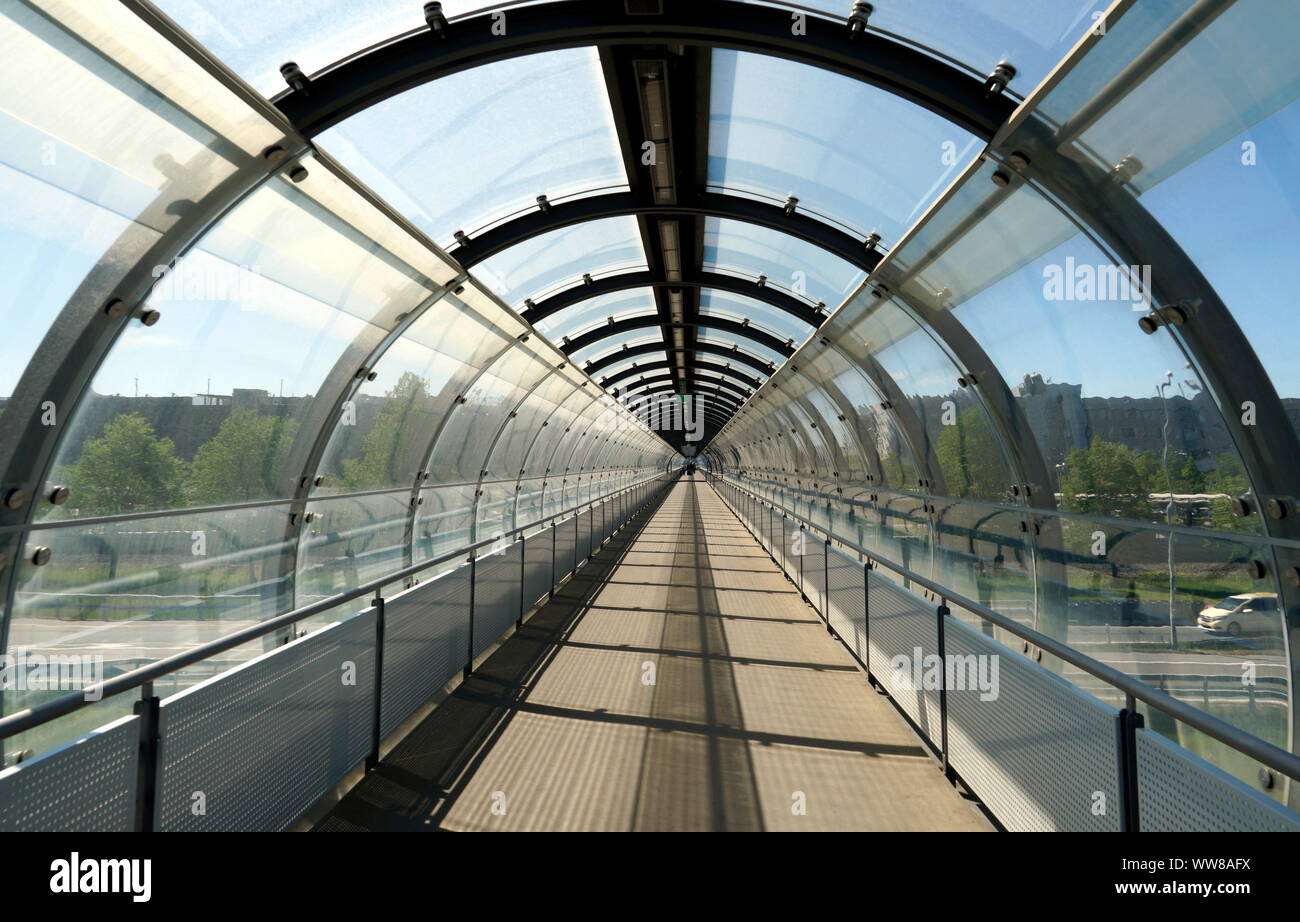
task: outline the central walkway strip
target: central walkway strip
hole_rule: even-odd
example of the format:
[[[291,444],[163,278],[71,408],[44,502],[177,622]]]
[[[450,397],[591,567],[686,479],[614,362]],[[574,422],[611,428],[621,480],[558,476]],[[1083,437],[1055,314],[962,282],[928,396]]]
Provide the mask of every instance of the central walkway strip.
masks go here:
[[[894,708],[870,688],[861,670],[715,493],[705,483],[683,479],[656,508],[635,518],[419,725],[315,827],[321,830],[646,830],[671,831],[988,830],[986,820],[950,786]]]

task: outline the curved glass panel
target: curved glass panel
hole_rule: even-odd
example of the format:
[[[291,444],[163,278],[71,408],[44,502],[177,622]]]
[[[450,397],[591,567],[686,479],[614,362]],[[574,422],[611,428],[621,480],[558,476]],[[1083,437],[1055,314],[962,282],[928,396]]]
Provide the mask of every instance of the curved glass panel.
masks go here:
[[[575,336],[577,332],[595,323],[603,321],[610,317],[617,318],[655,312],[656,304],[652,288],[643,288],[600,295],[573,305],[537,321],[534,326],[555,343],[565,336]]]
[[[329,209],[332,195],[344,193],[320,163],[308,160],[310,176],[299,185],[281,177],[258,189],[214,227],[195,250],[156,283],[147,305],[163,314],[156,328],[132,324],[117,342],[70,421],[51,479],[72,489],[69,505],[50,508],[45,517],[92,516],[262,500],[291,496],[322,417],[346,388],[363,358],[405,310],[430,298],[437,284]],[[351,205],[336,210],[350,215]]]
[[[869,26],[920,44],[937,53],[954,59],[981,74],[988,74],[999,61],[1009,60],[1019,71],[1011,87],[1026,96],[1095,24],[1096,19],[1110,4],[1099,0],[1060,0],[1027,4],[1012,0],[908,0],[904,2],[875,3]],[[835,0],[808,0],[806,5],[842,20],[848,8]]]
[[[263,0],[158,0],[157,6],[256,89],[269,97],[286,88],[278,67],[287,60],[295,61],[308,76],[364,48],[414,29],[427,29],[419,6],[400,0],[327,0],[313,3],[277,2],[270,6]],[[450,17],[483,7],[481,0],[443,0],[444,13]]]
[[[782,203],[793,194],[803,210],[829,217],[862,236],[876,231],[891,245],[980,149],[978,140],[944,119],[888,93],[849,78],[777,58],[716,49],[712,61],[708,184],[712,187],[749,193]],[[891,126],[886,137],[879,128]]]
[[[584,346],[570,353],[571,359],[577,364],[584,365],[588,362],[617,352],[625,348],[629,349],[652,344],[668,349],[661,336],[649,333],[644,329],[634,329],[616,333]],[[654,358],[659,358],[652,353],[646,353]]]
[[[0,294],[0,317],[6,332],[0,344],[0,401],[10,397],[47,331],[59,319],[79,327],[90,321],[114,286],[177,223],[184,208],[200,201],[281,137],[280,132],[159,35],[142,31],[131,12],[120,5],[46,1],[40,4],[8,3],[0,11],[0,86],[0,269],[6,281]]]
[[[326,149],[438,242],[450,246],[458,229],[470,234],[503,217],[535,206],[538,194],[557,200],[584,192],[626,190],[627,181],[595,49],[574,49],[505,60],[441,78],[376,104],[323,133],[318,139]]]
[[[697,329],[697,340],[730,350],[733,346],[746,353],[762,360],[772,363],[774,368],[778,367],[786,360],[785,356],[749,338],[731,338],[728,332],[705,327]]]
[[[363,380],[345,406],[327,446],[318,473],[325,477],[324,484],[313,489],[315,495],[403,486],[412,487],[428,455],[430,441],[450,409],[475,374],[525,331],[524,325],[486,299],[472,286],[459,295],[449,294],[427,309],[387,350],[374,367],[375,381]]]
[[[486,372],[479,375],[463,397],[452,409],[445,426],[440,433],[428,465],[431,483],[435,485],[478,481],[483,472],[488,452],[499,429],[531,388],[549,374],[556,364],[532,349],[525,343],[511,349],[495,361]]]
[[[638,226],[635,217],[625,216],[589,221],[544,234],[515,245],[477,265],[474,273],[491,287],[498,297],[515,306],[521,306],[526,297],[537,301],[579,279],[586,273],[596,277],[648,269]]]
[[[824,303],[830,310],[838,307],[866,277],[865,272],[834,255],[799,238],[763,227],[732,219],[710,217],[705,219],[705,237],[702,263],[706,270],[753,279],[767,275],[769,282],[813,304]]]
[[[751,320],[754,327],[785,340],[793,340],[797,347],[815,330],[810,324],[791,314],[758,300],[729,292],[704,289],[700,292],[699,311],[704,316],[731,319],[740,322]]]

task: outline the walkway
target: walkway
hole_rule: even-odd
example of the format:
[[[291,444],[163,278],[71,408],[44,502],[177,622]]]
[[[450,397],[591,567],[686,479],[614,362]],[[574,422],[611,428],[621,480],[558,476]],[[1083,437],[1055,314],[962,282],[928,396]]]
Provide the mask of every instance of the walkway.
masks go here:
[[[891,704],[871,690],[855,663],[714,492],[701,481],[682,480],[656,508],[633,521],[441,704],[316,827],[322,830],[981,830],[989,828],[982,816],[948,784]]]

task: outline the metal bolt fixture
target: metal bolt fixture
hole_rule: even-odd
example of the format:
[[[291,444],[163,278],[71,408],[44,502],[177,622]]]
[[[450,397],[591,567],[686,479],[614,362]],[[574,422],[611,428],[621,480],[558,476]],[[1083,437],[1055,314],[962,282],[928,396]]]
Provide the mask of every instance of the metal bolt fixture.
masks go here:
[[[1231,507],[1235,515],[1239,517],[1248,517],[1254,514],[1256,510],[1252,499],[1249,494],[1244,494],[1240,496],[1232,498],[1231,503]]]
[[[1260,768],[1258,772],[1258,779],[1260,787],[1266,790],[1272,789],[1275,782],[1275,777],[1273,772],[1267,768]]]
[[[5,493],[4,502],[5,506],[10,509],[17,509],[21,508],[27,504],[30,498],[30,492],[22,488],[13,488]]]
[[[1280,520],[1286,518],[1294,513],[1295,509],[1295,500],[1290,497],[1270,497],[1265,504],[1265,508],[1269,517],[1276,520]]]
[[[444,40],[447,36],[448,21],[443,12],[443,3],[436,2],[427,2],[423,7],[425,20],[432,33],[439,38]]]
[[[298,165],[289,171],[288,176],[295,184],[303,182],[308,177],[309,173],[305,167]]]
[[[284,160],[287,156],[287,151],[282,147],[278,145],[274,145],[269,147],[264,151],[262,156],[268,163],[275,164]]]
[[[280,71],[288,86],[296,92],[308,93],[309,80],[294,61],[290,61],[281,65]]]
[[[143,326],[152,327],[157,323],[161,316],[159,311],[152,309],[143,309],[137,316],[138,320]]]
[[[542,213],[550,213],[553,208],[546,195],[543,194],[536,197],[536,202],[539,208]]]
[[[849,26],[851,39],[856,39],[858,35],[864,32],[868,26],[869,19],[874,11],[873,4],[864,0],[856,0],[853,4],[847,21]]]
[[[1257,559],[1252,559],[1247,566],[1248,573],[1253,580],[1261,580],[1267,577],[1268,573],[1268,568],[1264,561]]]
[[[879,245],[881,241],[881,234],[874,232],[869,234],[864,243],[865,247],[868,251],[874,251]]]
[[[1155,310],[1139,319],[1138,323],[1141,330],[1149,335],[1153,334],[1162,326],[1182,326],[1188,322],[1191,312],[1188,306],[1183,304],[1177,304]]]
[[[318,475],[314,480],[314,486],[319,488],[323,486],[326,479],[324,475]]]
[[[27,550],[28,559],[31,564],[35,566],[44,566],[49,563],[52,553],[51,549],[47,546],[29,546]]]
[[[789,194],[784,204],[784,213],[786,217],[792,217],[796,212],[799,200],[796,196]]]
[[[1007,172],[1003,170],[998,170],[993,173],[991,178],[995,185],[1002,187],[1005,187],[1009,185],[1011,181],[1011,175]]]
[[[62,505],[67,502],[70,496],[70,489],[66,486],[60,485],[54,487],[47,495],[48,501],[54,505]]]
[[[108,301],[105,306],[105,314],[109,317],[115,319],[119,319],[126,314],[127,305],[122,299],[114,298]]]
[[[1108,175],[1111,181],[1117,184],[1122,185],[1129,183],[1143,168],[1142,162],[1136,157],[1132,155],[1127,155],[1117,164],[1113,167]]]
[[[1010,154],[1007,159],[1007,163],[1015,169],[1019,171],[1026,169],[1031,163],[1030,158],[1022,152],[1017,151]]]
[[[464,247],[470,245],[470,237],[462,230],[456,230],[453,235],[458,244]]]
[[[1017,69],[1007,61],[1000,61],[986,79],[984,86],[986,96],[994,96],[1002,94],[1010,80],[1016,76]]]
[[[374,382],[377,378],[377,371],[370,371],[366,377],[367,381]]]

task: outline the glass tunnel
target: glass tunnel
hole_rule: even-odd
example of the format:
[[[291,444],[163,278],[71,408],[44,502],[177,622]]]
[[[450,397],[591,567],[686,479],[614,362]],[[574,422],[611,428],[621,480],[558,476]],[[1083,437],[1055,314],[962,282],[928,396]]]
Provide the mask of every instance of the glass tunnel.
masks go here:
[[[0,343],[1,829],[290,829],[421,710],[646,517],[702,490],[773,560],[868,682],[890,691],[898,716],[1002,829],[1300,829],[1296,630],[1300,617],[1300,375],[1286,325],[1300,240],[1300,25],[1279,0],[891,0],[795,4],[730,0],[539,0],[484,7],[476,1],[10,0],[0,5]],[[956,694],[950,666],[933,688],[890,684],[911,654],[999,658],[1003,693],[985,710]],[[259,801],[256,764],[212,754],[213,741],[272,740],[280,733],[305,756]],[[170,799],[207,773],[209,789],[241,789],[241,812],[198,819]],[[339,656],[360,669],[365,700],[325,686]],[[83,797],[58,797],[58,786],[98,759]],[[1114,794],[1108,816],[1076,808],[1095,789]]]

